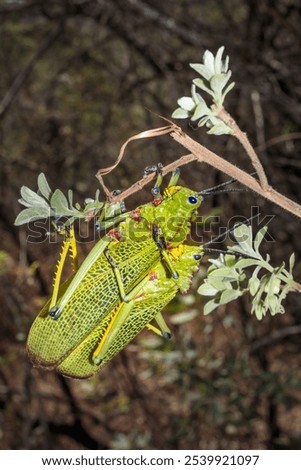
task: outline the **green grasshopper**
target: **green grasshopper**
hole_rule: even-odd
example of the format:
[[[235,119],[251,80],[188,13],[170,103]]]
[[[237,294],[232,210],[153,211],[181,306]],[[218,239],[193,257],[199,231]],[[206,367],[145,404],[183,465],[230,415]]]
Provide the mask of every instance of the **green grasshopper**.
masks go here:
[[[201,247],[189,246],[186,241],[190,231],[190,222],[196,215],[203,198],[200,194],[187,188],[176,185],[180,173],[175,171],[162,197],[159,189],[162,179],[160,174],[153,189],[154,200],[128,213],[104,221],[103,226],[109,226],[118,221],[117,229],[112,229],[96,244],[78,269],[76,269],[77,253],[73,229],[64,243],[55,278],[52,296],[33,323],[28,337],[27,348],[30,358],[35,365],[56,370],[70,377],[85,378],[95,373],[142,330],[146,327],[166,337],[171,335],[161,313],[162,308],[169,303],[178,291],[183,292],[189,288],[191,276],[197,268],[202,255]],[[61,275],[68,251],[73,259],[75,272],[65,283],[61,285]],[[150,324],[153,319],[158,323],[159,329]]]
[[[161,316],[161,310],[174,298],[178,291],[185,293],[189,288],[192,275],[198,268],[199,261],[202,256],[202,250],[198,247],[186,245],[181,245],[175,249],[172,249],[170,254],[179,275],[179,281],[177,282],[167,274],[166,269],[161,261],[158,262],[133,291],[135,297],[128,303],[120,302],[116,308],[100,322],[98,326],[56,367],[57,371],[67,376],[75,378],[85,378],[94,374],[109,361],[120,351],[141,331],[146,328],[160,335],[164,330],[164,337],[170,337],[169,330]],[[161,329],[160,330],[150,323],[155,318]]]

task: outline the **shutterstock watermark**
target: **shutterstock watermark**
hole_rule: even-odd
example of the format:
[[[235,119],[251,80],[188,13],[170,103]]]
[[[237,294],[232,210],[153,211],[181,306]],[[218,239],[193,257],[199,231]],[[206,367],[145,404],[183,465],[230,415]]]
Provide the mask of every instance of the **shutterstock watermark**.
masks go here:
[[[235,239],[232,234],[233,229],[236,225],[247,224],[252,224],[254,233],[257,233],[260,227],[269,225],[275,216],[273,215],[261,215],[258,206],[252,206],[250,210],[250,215],[237,215],[230,218],[226,224],[221,225],[221,218],[217,216],[198,215],[193,222],[190,238],[193,242],[210,244],[223,242],[230,239],[235,243]],[[180,244],[185,240],[190,229],[190,223],[184,218],[178,215],[166,218],[164,217],[159,217],[151,224],[145,219],[140,220],[138,224],[134,219],[128,219],[127,223],[123,225],[122,238],[129,239],[134,242],[141,242],[151,238],[163,238],[163,234],[174,242]],[[56,218],[56,227],[63,229],[55,229],[50,219],[34,221],[27,225],[27,242],[37,244],[48,242],[49,243],[56,243],[61,240],[60,232],[64,231],[67,233],[68,227],[64,228],[66,220]],[[97,230],[97,219],[96,217],[94,223],[88,223],[83,220],[76,221],[76,237],[78,243],[89,243],[97,240],[106,234],[110,233],[112,227],[104,231]],[[270,243],[275,241],[268,230],[265,235],[265,241]],[[118,230],[118,225],[114,230]]]

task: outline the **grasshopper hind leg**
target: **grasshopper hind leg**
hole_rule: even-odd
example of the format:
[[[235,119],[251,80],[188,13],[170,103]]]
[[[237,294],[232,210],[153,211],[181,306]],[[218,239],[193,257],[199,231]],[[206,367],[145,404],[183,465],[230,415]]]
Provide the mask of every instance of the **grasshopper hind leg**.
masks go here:
[[[70,226],[70,228],[60,232],[65,234],[65,239],[63,243],[62,249],[54,278],[53,285],[53,290],[50,303],[49,310],[49,314],[52,319],[56,320],[59,316],[61,312],[60,308],[56,304],[60,287],[63,270],[66,260],[68,253],[72,260],[72,267],[74,274],[78,269],[78,254],[76,241],[75,237],[74,228]]]

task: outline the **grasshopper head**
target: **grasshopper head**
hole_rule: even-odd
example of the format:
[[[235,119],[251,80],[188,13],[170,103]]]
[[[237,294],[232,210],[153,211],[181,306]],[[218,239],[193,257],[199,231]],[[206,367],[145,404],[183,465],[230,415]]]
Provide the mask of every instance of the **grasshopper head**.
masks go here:
[[[187,213],[187,217],[190,214],[195,214],[197,210],[203,201],[203,197],[197,192],[185,187],[179,186],[168,187],[165,191],[165,197],[172,198],[174,207],[178,209]]]

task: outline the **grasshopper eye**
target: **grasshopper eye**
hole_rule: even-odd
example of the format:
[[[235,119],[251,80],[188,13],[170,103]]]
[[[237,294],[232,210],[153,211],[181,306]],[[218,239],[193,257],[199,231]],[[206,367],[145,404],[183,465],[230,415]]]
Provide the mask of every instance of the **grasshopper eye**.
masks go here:
[[[198,199],[194,196],[189,196],[188,198],[188,202],[192,205],[196,204],[198,201]]]

